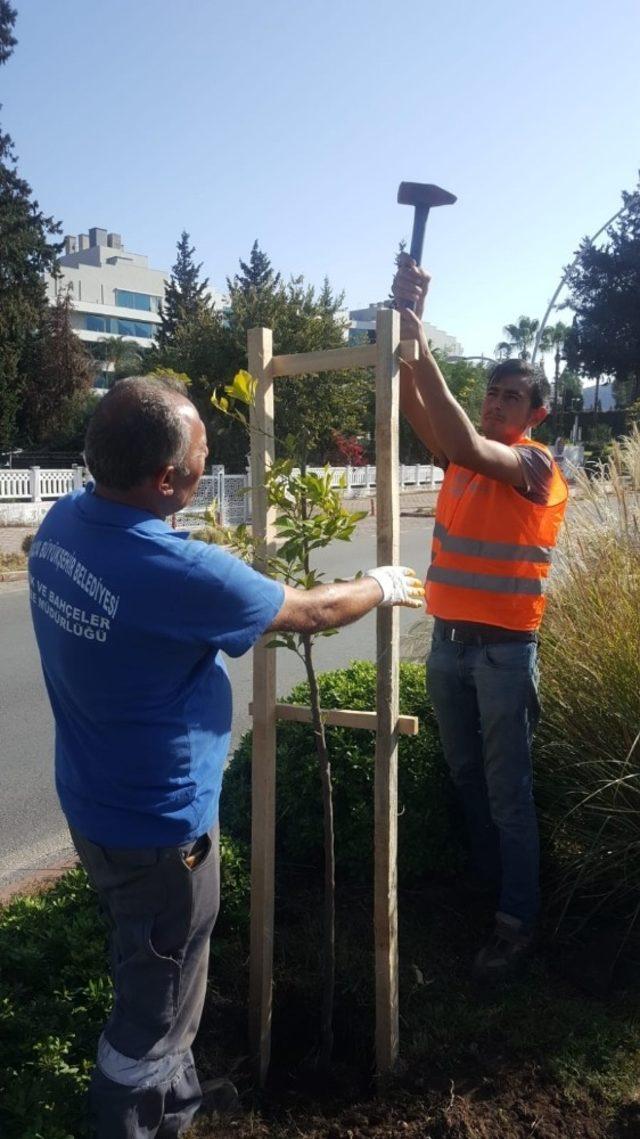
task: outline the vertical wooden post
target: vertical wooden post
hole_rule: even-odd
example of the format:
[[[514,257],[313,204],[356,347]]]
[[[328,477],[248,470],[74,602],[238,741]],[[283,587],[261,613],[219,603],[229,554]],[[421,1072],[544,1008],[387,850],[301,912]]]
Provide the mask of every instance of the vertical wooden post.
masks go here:
[[[374,911],[376,1010],[376,1063],[379,1074],[390,1072],[397,1061],[399,1041],[397,882],[397,772],[399,693],[399,628],[398,611],[395,607],[377,610],[377,717],[375,784],[375,828]],[[390,309],[380,309],[377,318],[376,421],[377,556],[378,565],[397,563],[399,556],[398,430],[399,422],[399,357],[400,323],[399,313]]]
[[[266,647],[268,634],[254,648],[253,663],[252,825],[249,1024],[249,1035],[256,1080],[259,1086],[264,1085],[270,1061],[272,997],[274,906],[275,826],[276,694],[276,653]],[[258,381],[255,402],[251,410],[251,453],[252,527],[253,535],[264,542],[262,552],[255,558],[255,568],[262,570],[273,543],[273,510],[268,508],[263,475],[274,459],[274,397],[272,371],[272,333],[269,329],[253,328],[248,332],[248,367],[253,377]]]

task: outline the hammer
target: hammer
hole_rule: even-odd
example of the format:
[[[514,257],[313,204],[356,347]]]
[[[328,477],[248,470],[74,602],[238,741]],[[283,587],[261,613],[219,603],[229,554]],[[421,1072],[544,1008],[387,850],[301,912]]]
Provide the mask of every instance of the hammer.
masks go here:
[[[446,205],[455,203],[457,199],[455,195],[435,185],[412,182],[402,182],[399,187],[397,201],[401,204],[413,205],[415,210],[410,252],[411,257],[419,266],[422,257],[426,225],[430,209],[436,206]],[[409,304],[404,307],[414,308],[413,304]]]

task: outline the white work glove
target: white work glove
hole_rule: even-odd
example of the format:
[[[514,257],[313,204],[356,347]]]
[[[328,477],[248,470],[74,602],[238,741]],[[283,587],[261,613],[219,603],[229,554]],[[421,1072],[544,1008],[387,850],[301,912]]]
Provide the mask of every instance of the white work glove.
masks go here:
[[[373,577],[381,587],[384,596],[379,604],[382,607],[398,605],[413,608],[422,608],[424,601],[424,587],[414,570],[408,567],[394,565],[373,568],[367,571],[365,576]]]

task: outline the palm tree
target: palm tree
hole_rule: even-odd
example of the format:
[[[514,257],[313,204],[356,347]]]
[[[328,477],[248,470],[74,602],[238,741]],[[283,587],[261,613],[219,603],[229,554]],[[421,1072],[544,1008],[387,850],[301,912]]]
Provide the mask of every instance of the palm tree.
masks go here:
[[[539,341],[539,348],[542,353],[555,349],[554,358],[555,364],[552,420],[554,435],[557,431],[558,423],[558,404],[560,367],[565,341],[570,330],[568,326],[562,322],[558,322],[554,325],[545,327]]]
[[[523,360],[529,359],[531,348],[534,342],[539,325],[539,320],[521,315],[516,323],[505,325],[503,331],[508,339],[500,342],[496,350],[500,355],[500,351],[510,353],[514,352]]]
[[[513,347],[512,343],[509,341],[501,341],[496,345],[495,351],[497,358],[503,360],[507,359],[511,354]]]
[[[94,346],[94,357],[103,362],[105,366],[103,370],[107,376],[109,383],[128,375],[140,374],[143,369],[146,350],[141,348],[138,344],[121,336],[110,336],[99,339]]]

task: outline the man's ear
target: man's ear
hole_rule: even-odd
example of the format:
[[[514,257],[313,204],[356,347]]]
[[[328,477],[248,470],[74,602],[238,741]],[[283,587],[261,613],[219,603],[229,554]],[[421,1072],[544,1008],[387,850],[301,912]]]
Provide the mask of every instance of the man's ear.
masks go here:
[[[153,477],[153,485],[155,490],[164,497],[171,497],[175,492],[175,485],[176,469],[174,465],[167,465],[158,470]]]
[[[549,414],[549,409],[544,406],[532,410],[529,422],[529,426],[532,430],[539,426],[543,422],[545,421]]]

